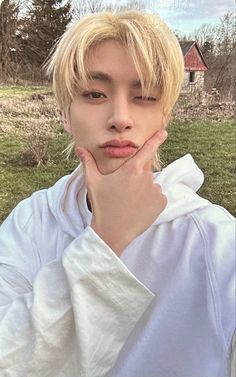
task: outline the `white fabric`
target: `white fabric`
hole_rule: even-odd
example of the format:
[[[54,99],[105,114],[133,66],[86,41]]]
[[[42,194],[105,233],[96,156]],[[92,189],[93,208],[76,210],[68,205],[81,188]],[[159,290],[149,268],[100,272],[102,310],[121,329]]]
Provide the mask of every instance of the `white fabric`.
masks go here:
[[[235,331],[233,338],[231,350],[231,367],[230,365],[231,372],[230,377],[235,377],[236,375],[236,333]]]
[[[83,175],[80,166],[69,176],[62,178],[50,189],[40,191],[20,203],[2,225],[0,232],[0,377],[179,377],[230,377],[230,370],[232,338],[235,330],[235,223],[233,217],[225,210],[199,197],[195,192],[203,183],[203,175],[188,155],[172,163],[154,178],[161,184],[168,199],[168,206],[151,227],[133,241],[124,251],[120,260],[89,226],[92,216],[87,207]]]

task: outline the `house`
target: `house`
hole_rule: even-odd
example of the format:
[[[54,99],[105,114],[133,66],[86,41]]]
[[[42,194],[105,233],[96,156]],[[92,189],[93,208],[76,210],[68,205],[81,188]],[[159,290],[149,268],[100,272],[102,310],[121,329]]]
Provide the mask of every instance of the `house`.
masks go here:
[[[196,42],[194,41],[179,41],[184,58],[185,72],[184,82],[182,92],[185,93],[203,89],[204,83],[204,75],[206,70],[207,72],[208,67],[200,50]]]

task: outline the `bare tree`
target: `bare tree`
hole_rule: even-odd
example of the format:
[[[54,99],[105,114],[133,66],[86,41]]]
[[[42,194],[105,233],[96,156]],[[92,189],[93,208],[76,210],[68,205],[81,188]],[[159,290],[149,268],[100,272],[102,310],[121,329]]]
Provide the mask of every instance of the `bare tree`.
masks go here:
[[[212,48],[216,42],[215,40],[216,38],[216,27],[209,24],[203,24],[200,28],[196,29],[193,34],[193,38],[198,44],[198,45],[202,51],[203,50],[206,48],[207,44],[211,44]]]
[[[105,4],[103,0],[74,0],[73,18],[75,19],[79,19],[86,15],[103,11],[110,11],[112,12],[128,10],[140,10],[145,9],[145,4],[143,1],[139,0],[131,0],[127,2],[124,4],[120,4],[119,1],[116,1],[116,4],[110,3],[106,3]]]
[[[235,45],[236,39],[236,31],[235,24],[236,18],[233,12],[228,12],[224,14],[224,16],[220,18],[220,23],[216,28],[216,38],[217,54],[220,55],[228,56],[231,52]]]
[[[106,9],[105,8],[105,7],[102,0],[76,0],[74,1],[73,14],[73,18],[78,20],[79,19],[85,16],[85,15],[99,12]]]
[[[2,0],[0,7],[0,77],[1,81],[6,81],[7,76],[11,74],[12,65],[11,63],[12,59],[12,55],[15,50],[15,38],[16,34],[17,24],[19,9],[19,5],[13,1],[9,0]]]
[[[111,4],[106,6],[106,10],[114,11],[118,11],[135,10],[144,10],[146,6],[144,2],[140,0],[130,0],[123,4],[119,4],[117,1],[115,5]]]
[[[214,86],[219,88],[220,86],[225,91],[231,92],[231,94],[235,99],[236,95],[236,78],[235,65],[236,43],[236,34],[235,23],[236,19],[234,14],[232,12],[228,12],[220,19],[220,23],[217,29],[217,56],[219,63],[219,67],[217,77],[216,75]]]
[[[194,38],[202,51],[207,62],[209,68],[205,75],[205,86],[206,90],[210,90],[213,88],[217,88],[224,97],[236,97],[236,79],[235,64],[236,42],[235,15],[231,12],[227,12],[224,16],[220,18],[219,23],[213,26],[208,24],[204,24],[191,35],[190,39]]]

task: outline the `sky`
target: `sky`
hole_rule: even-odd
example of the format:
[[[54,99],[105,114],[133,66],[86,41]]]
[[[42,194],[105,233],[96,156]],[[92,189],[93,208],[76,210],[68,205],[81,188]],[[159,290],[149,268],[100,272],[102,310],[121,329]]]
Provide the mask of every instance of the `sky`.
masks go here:
[[[143,0],[147,10],[157,12],[167,23],[172,29],[177,30],[184,34],[191,34],[195,29],[199,28],[202,24],[207,23],[213,25],[219,22],[219,18],[223,16],[228,11],[232,11],[235,15],[235,0]],[[117,3],[121,4],[126,1],[113,0],[113,3]]]
[[[190,34],[202,25],[207,23],[213,25],[217,24],[220,18],[229,10],[235,14],[236,6],[236,0],[141,0],[145,5],[147,11],[158,13],[162,17],[173,30],[181,32],[181,34]],[[117,5],[127,3],[129,0],[102,0],[106,3],[112,3]],[[2,1],[0,0],[0,5]]]

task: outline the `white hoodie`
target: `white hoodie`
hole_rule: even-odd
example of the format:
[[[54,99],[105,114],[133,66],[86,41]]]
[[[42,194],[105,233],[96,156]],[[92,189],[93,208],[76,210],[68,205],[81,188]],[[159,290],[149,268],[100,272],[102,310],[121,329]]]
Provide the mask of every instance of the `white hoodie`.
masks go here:
[[[0,377],[225,377],[230,375],[229,364],[232,339],[235,329],[235,286],[234,219],[226,210],[203,199],[195,193],[203,182],[203,175],[189,154],[168,166],[155,176],[155,180],[160,183],[168,199],[168,206],[151,227],[133,241],[123,252],[119,259],[89,226],[92,216],[86,205],[86,190],[80,165],[71,175],[62,178],[50,189],[37,192],[19,204],[1,226],[0,233]]]

